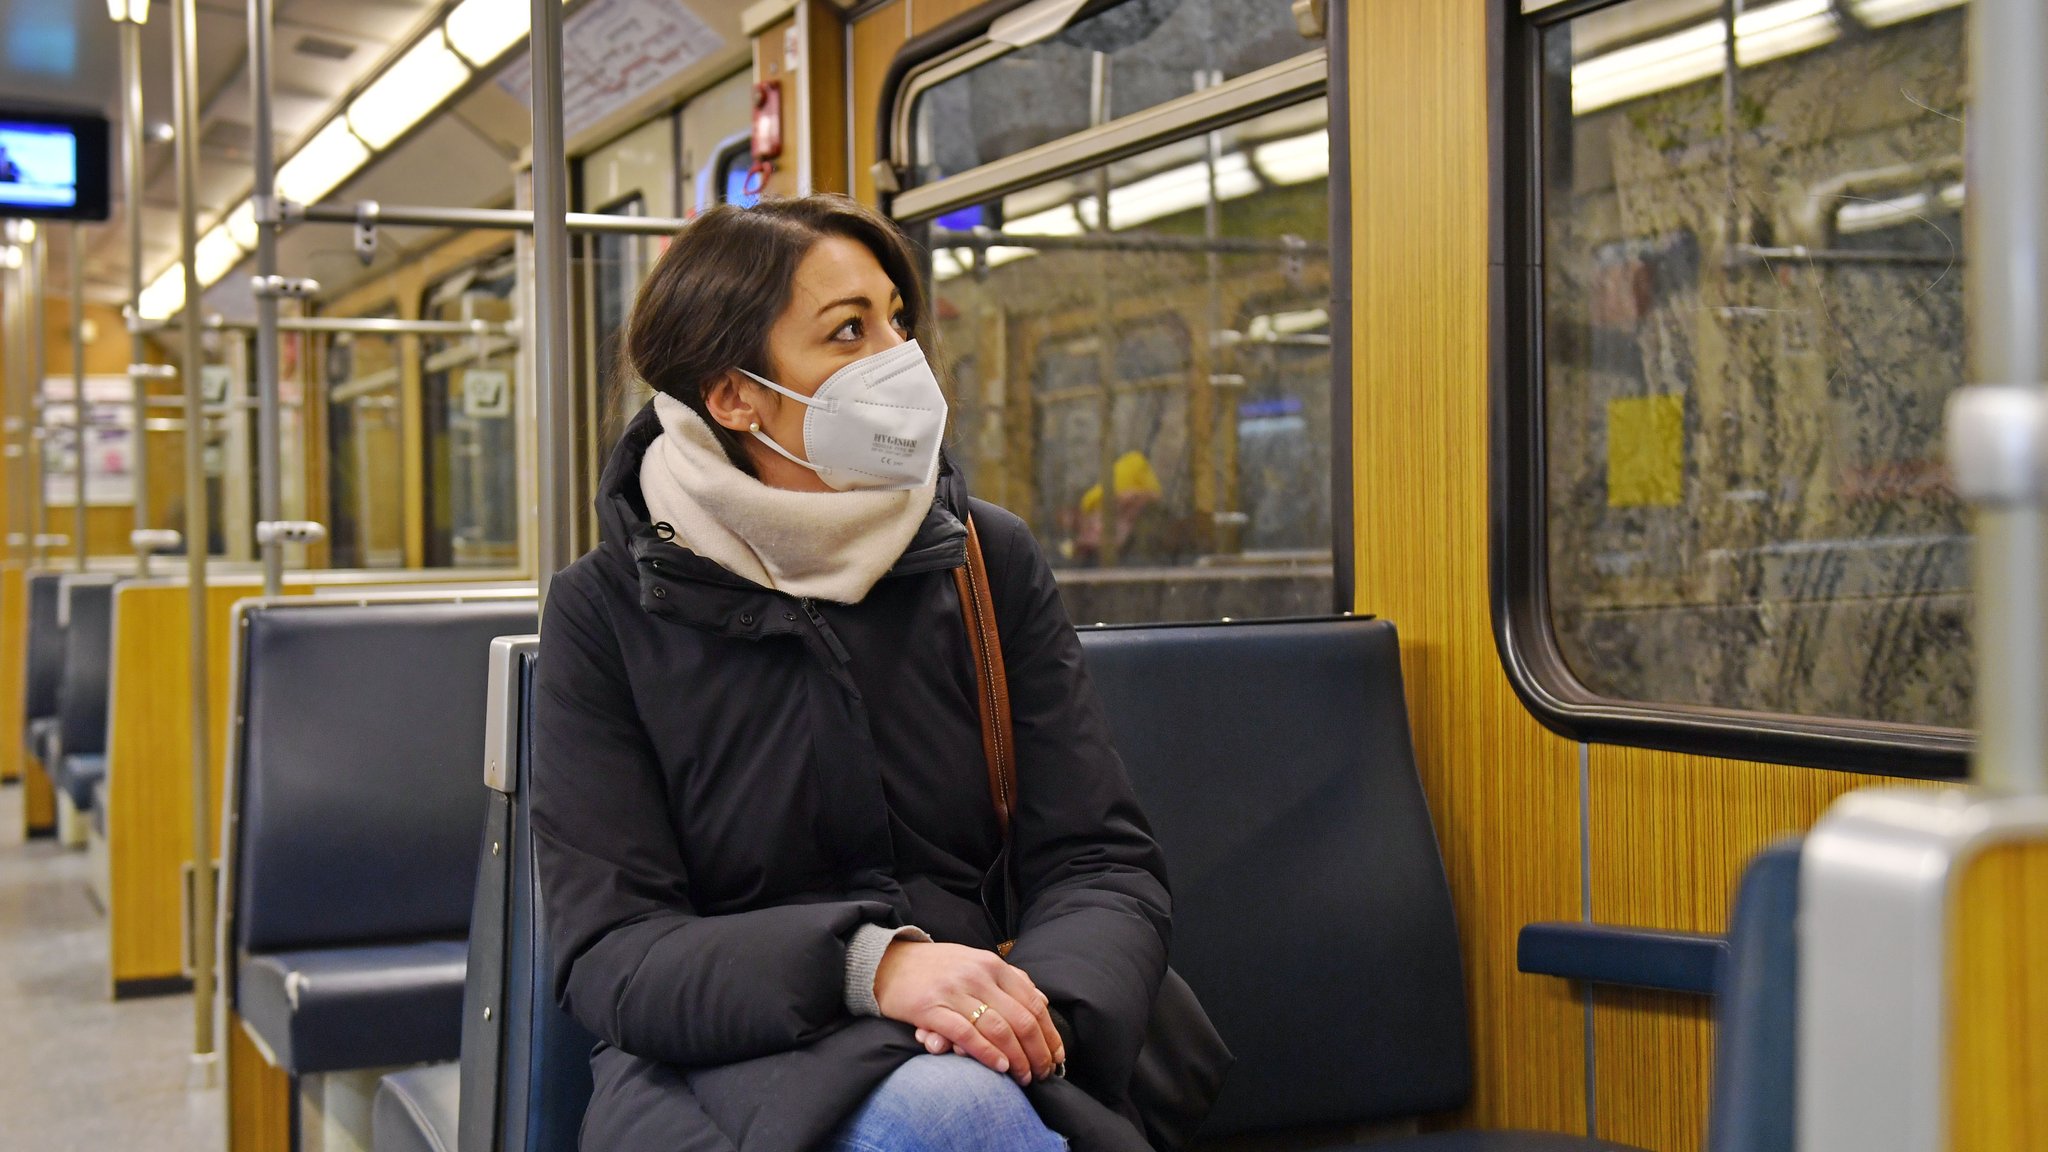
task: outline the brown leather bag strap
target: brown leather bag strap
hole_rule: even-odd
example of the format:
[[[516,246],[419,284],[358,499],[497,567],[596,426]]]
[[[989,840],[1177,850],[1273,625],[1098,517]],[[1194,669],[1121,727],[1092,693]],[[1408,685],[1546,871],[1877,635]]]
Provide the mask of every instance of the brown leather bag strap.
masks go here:
[[[990,793],[1006,849],[1010,842],[1010,825],[1017,794],[1012,723],[1006,674],[986,566],[973,518],[967,517],[967,564],[955,574],[977,685],[977,700]]]

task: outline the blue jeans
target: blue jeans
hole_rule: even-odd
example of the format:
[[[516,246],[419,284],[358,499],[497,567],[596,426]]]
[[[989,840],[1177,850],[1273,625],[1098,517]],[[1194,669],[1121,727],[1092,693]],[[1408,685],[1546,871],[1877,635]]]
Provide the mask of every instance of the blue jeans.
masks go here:
[[[1042,1124],[1020,1086],[965,1055],[915,1055],[878,1086],[822,1152],[1065,1152],[1066,1141]]]

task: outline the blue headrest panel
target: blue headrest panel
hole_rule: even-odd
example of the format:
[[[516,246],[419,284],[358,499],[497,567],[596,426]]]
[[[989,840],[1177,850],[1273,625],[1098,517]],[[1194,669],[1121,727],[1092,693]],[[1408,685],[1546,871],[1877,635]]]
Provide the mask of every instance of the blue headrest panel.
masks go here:
[[[28,611],[24,715],[26,720],[55,715],[58,707],[58,689],[64,661],[64,644],[58,609],[62,575],[57,573],[37,573],[27,577]]]
[[[1801,841],[1794,839],[1775,844],[1753,857],[1741,881],[1730,925],[1729,950],[1716,1005],[1716,1042],[1713,1092],[1708,1127],[1707,1152],[1793,1152],[1796,1088],[1797,920]]]
[[[64,591],[69,598],[68,623],[64,631],[64,655],[58,693],[58,714],[60,721],[60,747],[64,755],[99,756],[106,752],[114,584],[109,581],[73,580]]]
[[[255,952],[466,934],[487,796],[482,775],[488,643],[496,636],[534,631],[538,617],[532,600],[260,607],[247,611],[242,646],[242,724],[237,784],[236,941]]]
[[[1168,861],[1174,906],[1172,962],[1199,996],[1238,1060],[1202,1133],[1210,1137],[1255,1130],[1364,1122],[1456,1107],[1469,1096],[1471,1077],[1461,960],[1449,889],[1412,751],[1395,631],[1386,621],[1344,619],[1108,628],[1082,632],[1086,661],[1128,771]]]

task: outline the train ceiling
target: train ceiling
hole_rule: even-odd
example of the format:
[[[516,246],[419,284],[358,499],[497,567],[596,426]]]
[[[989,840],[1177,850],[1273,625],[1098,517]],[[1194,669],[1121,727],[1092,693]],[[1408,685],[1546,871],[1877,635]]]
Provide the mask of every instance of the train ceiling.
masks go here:
[[[276,0],[273,119],[280,161],[335,113],[352,91],[444,15],[446,0]],[[510,203],[513,169],[530,138],[525,102],[487,77],[332,193],[330,199],[473,206]],[[119,37],[103,0],[0,0],[0,100],[33,104],[94,108],[119,123]],[[248,193],[252,134],[247,63],[247,8],[237,0],[198,0],[198,87],[200,98],[199,227],[204,230]],[[152,130],[144,161],[144,280],[177,259],[176,171],[172,144],[171,3],[156,0],[143,31],[145,121]],[[431,235],[423,230],[386,228],[376,266],[366,270],[355,255],[348,228],[306,227],[287,233],[280,247],[280,270],[340,286],[390,264]],[[115,303],[127,300],[126,239],[120,226],[125,195],[116,152],[114,221],[86,229],[86,284],[89,297]],[[746,43],[738,25],[743,0],[698,0],[683,6],[724,36],[727,48],[712,65],[727,71],[744,61]],[[205,296],[208,309],[241,316],[249,310],[244,272],[224,279]],[[64,292],[69,226],[50,228],[50,290]],[[492,71],[525,66],[523,45],[501,58]]]

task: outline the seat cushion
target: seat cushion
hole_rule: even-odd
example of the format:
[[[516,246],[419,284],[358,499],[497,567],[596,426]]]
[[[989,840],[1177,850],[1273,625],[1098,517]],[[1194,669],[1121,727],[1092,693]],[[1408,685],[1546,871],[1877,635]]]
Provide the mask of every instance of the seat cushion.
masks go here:
[[[1430,1152],[1643,1152],[1637,1147],[1599,1139],[1560,1133],[1529,1131],[1450,1131],[1354,1146],[1342,1152]],[[1325,1152],[1340,1152],[1336,1148]]]
[[[459,1056],[462,994],[466,967],[466,944],[462,941],[435,941],[244,955],[239,964],[235,1007],[280,1067],[295,1075],[452,1060]]]
[[[65,791],[78,811],[88,812],[93,809],[96,786],[106,778],[107,764],[105,755],[69,755],[60,758],[57,770],[53,777],[53,783]]]
[[[405,1070],[383,1077],[375,1094],[372,1113],[372,1152],[455,1152],[459,1111],[460,1063],[440,1063]]]

